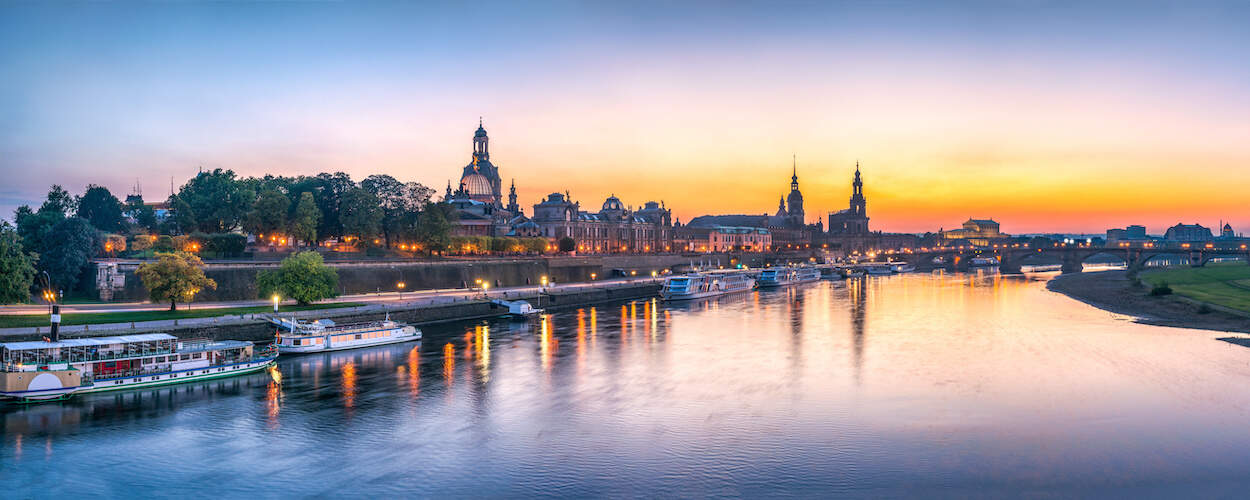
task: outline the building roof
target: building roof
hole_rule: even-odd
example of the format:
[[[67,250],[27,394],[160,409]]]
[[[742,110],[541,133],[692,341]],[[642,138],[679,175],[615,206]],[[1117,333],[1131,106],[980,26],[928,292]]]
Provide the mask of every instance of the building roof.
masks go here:
[[[58,348],[65,347],[98,346],[166,340],[176,340],[177,338],[172,335],[161,333],[152,333],[148,334],[142,334],[118,336],[63,339],[56,342],[32,341],[24,341],[0,343],[0,347],[6,348],[10,350],[24,350]]]

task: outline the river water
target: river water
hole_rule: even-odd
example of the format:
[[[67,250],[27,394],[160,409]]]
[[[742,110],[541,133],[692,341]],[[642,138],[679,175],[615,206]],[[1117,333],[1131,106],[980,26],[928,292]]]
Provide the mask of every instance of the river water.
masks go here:
[[[426,327],[422,342],[345,352],[280,358],[278,372],[116,394],[84,395],[65,403],[4,407],[0,475],[5,497],[210,495],[228,497],[357,496],[824,496],[1241,496],[1250,484],[1250,349],[1217,340],[1219,333],[1145,326],[1045,290],[1045,276],[915,274],[811,284],[677,305],[648,300],[566,310],[526,323],[493,320]]]

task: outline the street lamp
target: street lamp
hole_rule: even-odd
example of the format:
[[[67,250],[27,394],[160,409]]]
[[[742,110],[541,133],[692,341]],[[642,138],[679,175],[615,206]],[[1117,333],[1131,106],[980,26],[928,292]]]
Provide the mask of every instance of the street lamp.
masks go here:
[[[591,272],[590,277],[592,281],[596,279],[597,275],[597,273],[592,273]]]
[[[396,284],[399,294],[399,299],[402,300],[402,293],[405,287],[406,287],[406,283],[402,281],[401,281]]]
[[[543,275],[540,279],[540,283],[542,287],[546,287],[548,284],[548,277]]]
[[[278,313],[278,308],[280,300],[280,299],[279,295],[275,294],[272,297],[273,307],[273,311],[275,314]]]

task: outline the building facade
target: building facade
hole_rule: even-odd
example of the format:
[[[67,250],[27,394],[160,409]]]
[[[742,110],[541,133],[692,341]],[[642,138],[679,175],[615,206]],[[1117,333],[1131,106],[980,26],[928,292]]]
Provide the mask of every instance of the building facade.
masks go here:
[[[949,243],[964,239],[969,245],[981,247],[988,246],[997,240],[1010,238],[1009,236],[1000,232],[1000,224],[992,219],[969,219],[962,224],[962,228],[948,231],[939,230],[939,240]]]
[[[643,208],[636,210],[627,207],[614,195],[606,199],[598,212],[582,211],[579,202],[572,201],[566,193],[551,193],[545,200],[533,206],[533,216],[529,219],[539,227],[538,235],[552,240],[553,244],[565,237],[573,239],[578,253],[664,252],[673,250],[673,227],[670,210],[661,203],[652,201],[645,203]]]
[[[1168,228],[1164,236],[1165,240],[1180,242],[1210,241],[1214,238],[1211,230],[1199,224],[1184,224],[1182,223]]]
[[[739,214],[727,215],[706,215],[693,218],[685,227],[692,231],[700,228],[706,230],[721,227],[731,227],[765,229],[769,233],[770,243],[773,249],[787,249],[810,248],[816,238],[824,232],[822,223],[806,224],[803,196],[799,188],[797,173],[797,164],[792,167],[789,193],[780,200],[777,212],[773,215],[764,214],[756,215]]]

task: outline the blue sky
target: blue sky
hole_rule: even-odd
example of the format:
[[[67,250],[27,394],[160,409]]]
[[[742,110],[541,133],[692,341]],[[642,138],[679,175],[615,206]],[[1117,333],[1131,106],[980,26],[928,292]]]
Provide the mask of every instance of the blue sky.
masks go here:
[[[613,192],[631,204],[662,198],[684,218],[710,212],[764,212],[787,187],[790,154],[797,154],[810,218],[844,207],[854,160],[865,162],[874,226],[916,232],[956,224],[969,214],[1004,218],[1004,230],[1098,229],[1144,222],[1155,232],[1178,219],[1212,225],[1221,217],[1250,228],[1241,191],[1250,186],[1250,64],[1250,3],[972,2],[625,3],[583,2],[472,3],[240,2],[0,3],[0,213],[7,217],[18,203],[35,203],[54,181],[77,193],[88,183],[104,184],[123,197],[138,178],[148,198],[161,198],[200,168],[228,167],[244,174],[385,173],[441,188],[467,160],[477,116],[484,116],[503,176],[517,178],[523,206],[565,188],[591,207]],[[1087,201],[1079,212],[1054,201]],[[699,191],[740,193],[734,197],[692,195]]]

